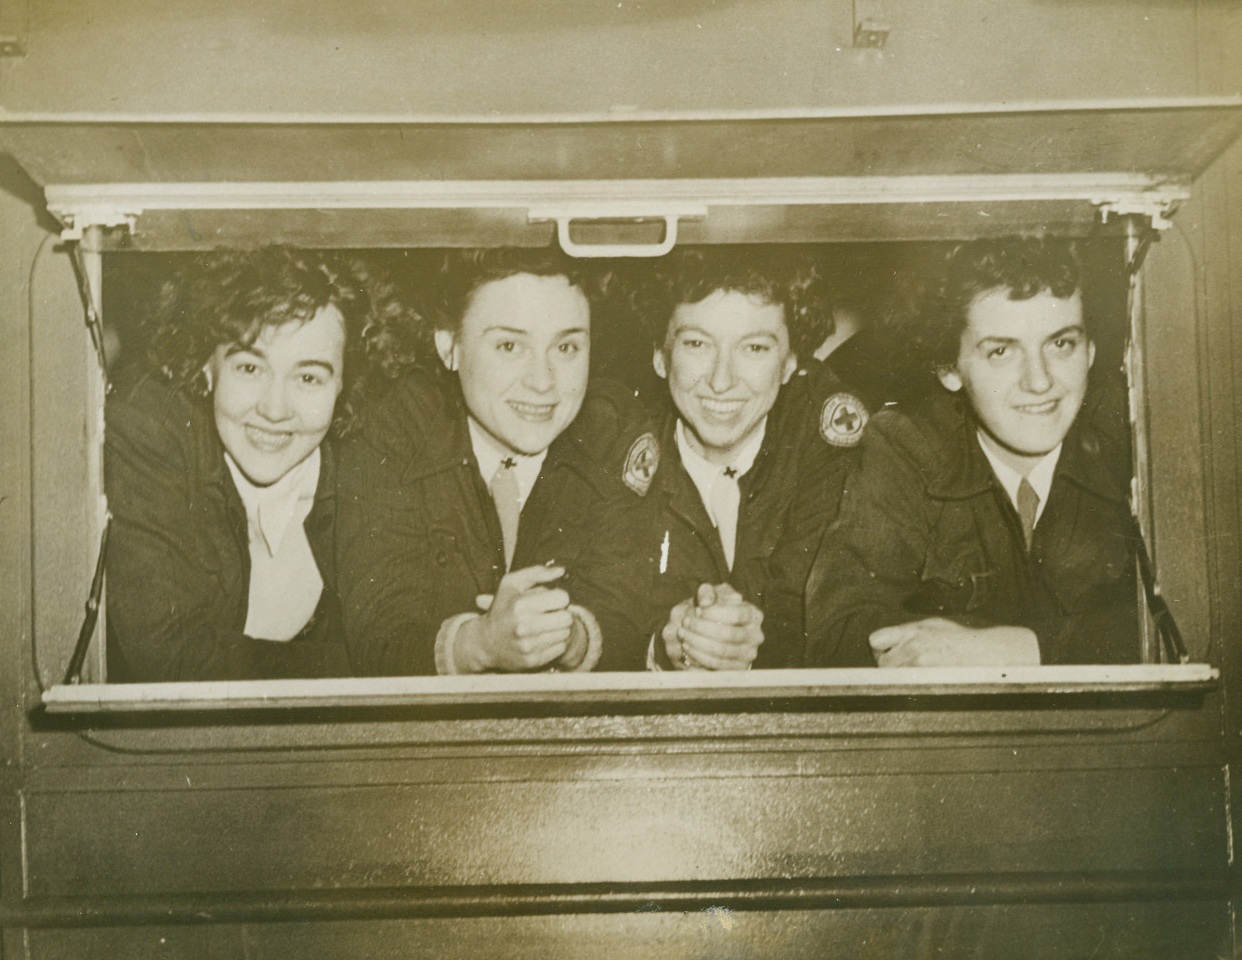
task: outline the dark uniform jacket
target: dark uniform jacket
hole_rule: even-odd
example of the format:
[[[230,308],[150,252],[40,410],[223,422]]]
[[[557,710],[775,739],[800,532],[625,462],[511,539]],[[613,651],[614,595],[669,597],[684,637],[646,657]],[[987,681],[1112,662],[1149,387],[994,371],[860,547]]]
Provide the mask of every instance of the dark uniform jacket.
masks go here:
[[[803,608],[807,576],[825,528],[835,518],[847,470],[868,415],[865,405],[827,368],[816,364],[808,374],[797,376],[783,388],[768,418],[762,443],[752,467],[738,479],[741,495],[732,572],[728,567],[721,543],[693,480],[682,465],[675,438],[676,412],[670,409],[661,421],[660,444],[664,459],[651,493],[659,508],[658,538],[662,552],[654,582],[659,614],[651,632],[660,631],[674,605],[693,596],[699,584],[727,582],[764,613],[764,639],[753,666],[776,668],[800,666],[805,643]]]
[[[325,584],[314,618],[297,638],[287,642],[257,640],[244,636],[248,603],[250,563],[246,512],[227,467],[209,399],[188,397],[165,382],[149,378],[139,381],[124,399],[108,402],[105,453],[106,492],[112,517],[107,562],[108,677],[111,682],[245,679],[349,675],[333,583],[335,475],[332,447],[325,442],[315,502],[303,526]]]
[[[436,634],[446,618],[476,610],[475,596],[494,593],[505,570],[500,522],[472,450],[465,406],[456,375],[415,371],[397,381],[369,408],[361,434],[342,446],[339,564],[351,662],[357,673],[369,675],[434,674]],[[554,561],[568,571],[560,582],[574,603],[592,612],[602,630],[603,654],[597,669],[643,669],[645,653],[646,590],[653,558],[646,533],[652,522],[647,492],[656,444],[631,393],[594,382],[575,421],[553,442],[522,511],[512,570]]]
[[[1139,656],[1133,527],[1128,504],[1130,457],[1124,421],[1113,403],[1091,394],[1064,441],[1046,506],[1036,526],[1030,553],[1026,550],[1017,513],[981,449],[970,407],[959,398],[939,398],[915,417],[887,411],[872,419],[865,435],[859,468],[849,479],[839,521],[816,560],[808,588],[809,666],[850,666],[874,664],[867,638],[878,628],[939,616],[971,626],[1016,625],[1032,628],[1038,638],[1043,664],[1135,662]]]

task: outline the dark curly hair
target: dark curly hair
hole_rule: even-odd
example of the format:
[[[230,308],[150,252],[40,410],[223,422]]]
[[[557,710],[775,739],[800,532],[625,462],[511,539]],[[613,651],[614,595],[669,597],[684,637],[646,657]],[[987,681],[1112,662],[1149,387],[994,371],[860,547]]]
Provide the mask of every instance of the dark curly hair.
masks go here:
[[[229,344],[252,345],[265,327],[294,321],[306,322],[325,306],[336,306],[345,322],[344,384],[334,427],[339,433],[351,424],[355,407],[369,379],[391,377],[414,360],[418,321],[411,308],[397,297],[389,280],[364,261],[333,253],[272,245],[254,249],[222,249],[196,256],[182,267],[162,305],[148,355],[160,372],[187,393],[207,395],[205,367],[219,346]]]
[[[824,274],[808,256],[795,251],[724,247],[712,248],[693,247],[676,250],[656,265],[654,276],[636,292],[634,308],[646,323],[653,346],[659,348],[665,345],[669,323],[677,306],[698,303],[716,291],[732,291],[760,298],[768,303],[783,307],[792,350],[801,361],[810,360],[814,350],[831,334],[834,327],[831,303]]]
[[[465,315],[475,294],[486,284],[520,274],[528,274],[541,277],[564,277],[570,285],[579,289],[593,305],[600,292],[600,279],[590,265],[565,255],[556,247],[525,248],[519,247],[501,247],[454,250],[447,252],[439,265],[436,295],[427,305],[431,328],[458,333]]]
[[[1010,300],[1026,300],[1046,291],[1058,298],[1068,298],[1080,289],[1081,266],[1076,248],[1072,241],[1039,237],[1010,236],[1002,238],[977,240],[959,244],[950,251],[931,287],[928,301],[923,312],[923,352],[936,370],[951,367],[957,360],[970,306],[979,295],[997,289],[1007,290]]]

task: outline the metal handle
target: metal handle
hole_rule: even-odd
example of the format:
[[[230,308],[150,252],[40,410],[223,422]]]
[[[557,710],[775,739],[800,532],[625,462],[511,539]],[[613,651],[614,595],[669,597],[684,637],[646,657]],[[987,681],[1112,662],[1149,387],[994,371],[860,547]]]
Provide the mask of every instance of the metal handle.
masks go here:
[[[677,243],[680,219],[701,219],[707,216],[706,205],[682,205],[672,208],[666,206],[658,211],[621,204],[607,204],[580,209],[556,208],[534,208],[528,211],[528,222],[556,221],[558,243],[566,254],[578,258],[631,257],[660,257],[671,251]],[[643,221],[663,220],[665,227],[662,239],[656,244],[582,244],[571,239],[570,230],[574,221],[602,221],[606,220]]]

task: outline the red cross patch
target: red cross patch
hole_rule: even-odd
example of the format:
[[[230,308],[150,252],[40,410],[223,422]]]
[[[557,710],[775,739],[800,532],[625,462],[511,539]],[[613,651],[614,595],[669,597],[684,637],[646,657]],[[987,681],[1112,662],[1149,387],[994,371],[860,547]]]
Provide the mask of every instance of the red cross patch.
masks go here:
[[[654,435],[648,432],[636,439],[628,451],[623,472],[623,479],[627,486],[640,496],[646,496],[659,465],[659,445]]]
[[[825,401],[821,410],[820,423],[820,433],[824,440],[832,445],[842,447],[852,447],[858,444],[869,416],[865,406],[858,398],[848,393],[841,392],[833,395]]]

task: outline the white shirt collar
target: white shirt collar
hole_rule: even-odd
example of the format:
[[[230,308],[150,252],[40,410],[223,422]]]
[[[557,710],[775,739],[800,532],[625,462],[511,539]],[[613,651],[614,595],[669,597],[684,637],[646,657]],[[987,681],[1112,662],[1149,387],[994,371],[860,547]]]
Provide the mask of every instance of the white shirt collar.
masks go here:
[[[534,486],[547,455],[546,449],[538,454],[530,456],[519,454],[506,450],[479,425],[473,417],[467,417],[468,427],[472,447],[480,473],[485,484],[490,484],[493,476],[504,460],[512,460],[514,472],[517,480],[521,504],[524,504]]]
[[[710,489],[716,478],[724,473],[725,467],[709,461],[692,446],[684,421],[679,416],[675,428],[675,439],[682,463],[700,491],[705,503],[710,496],[703,491]],[[735,478],[739,479],[749,471],[758,455],[766,430],[766,416],[755,432],[737,452],[727,468],[733,470]]]
[[[1036,514],[1036,523],[1042,515],[1049,496],[1055,471],[1063,444],[1059,444],[1047,454],[1026,474],[1025,478],[1039,498]],[[1017,508],[1017,490],[1024,476],[1002,460],[994,450],[993,441],[980,429],[976,434],[981,448],[1012,504]]]
[[[321,463],[321,449],[317,447],[310,455],[273,484],[261,487],[250,483],[229,453],[225,451],[225,460],[246,511],[252,541],[259,540],[265,547],[270,557],[276,555],[291,523],[296,516],[300,523],[308,514],[318,486]]]

